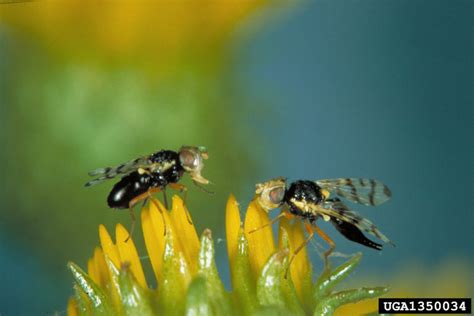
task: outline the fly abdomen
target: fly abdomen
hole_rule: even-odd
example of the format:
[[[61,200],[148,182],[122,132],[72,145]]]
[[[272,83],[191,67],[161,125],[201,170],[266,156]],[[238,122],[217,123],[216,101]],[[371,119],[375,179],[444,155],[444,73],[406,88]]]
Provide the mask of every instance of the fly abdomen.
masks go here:
[[[122,209],[129,208],[129,203],[135,198],[148,191],[153,181],[151,177],[147,174],[140,174],[137,172],[132,172],[132,173],[122,178],[119,182],[115,184],[107,198],[107,202],[109,207]]]
[[[344,236],[348,239],[355,242],[363,245],[377,250],[382,250],[383,246],[369,239],[363,234],[361,230],[354,225],[336,218],[331,218],[331,222],[338,231]]]

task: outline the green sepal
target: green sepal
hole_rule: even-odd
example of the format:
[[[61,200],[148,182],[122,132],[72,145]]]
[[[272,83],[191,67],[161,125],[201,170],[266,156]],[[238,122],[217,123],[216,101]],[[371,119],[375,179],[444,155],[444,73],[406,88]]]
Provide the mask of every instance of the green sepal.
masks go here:
[[[262,306],[272,306],[281,309],[285,308],[293,315],[304,315],[304,312],[299,301],[290,276],[288,272],[288,256],[289,250],[286,248],[277,252],[271,256],[263,268],[257,283],[257,299]]]
[[[291,314],[305,314],[302,308],[301,301],[298,296],[292,280],[291,278],[290,263],[289,261],[293,253],[291,253],[289,258],[287,255],[284,259],[283,264],[284,272],[282,276],[281,283],[286,304],[286,308],[293,312]],[[289,250],[289,236],[287,232],[284,228],[281,228],[280,232],[282,235],[282,243],[281,248]],[[309,279],[310,285],[311,283],[311,279]]]
[[[173,238],[172,233],[168,231],[165,238],[165,248],[163,256],[163,269],[162,278],[158,282],[158,304],[160,308],[160,314],[169,315],[183,315],[184,311],[185,297],[188,285],[190,283],[191,279],[190,273],[182,254],[176,252],[173,246]]]
[[[120,288],[120,297],[122,306],[122,310],[124,315],[131,316],[142,316],[153,315],[157,313],[154,313],[150,299],[150,294],[147,289],[143,289],[137,282],[130,270],[128,266],[124,265],[121,270],[119,274],[118,280]]]
[[[230,302],[230,295],[225,290],[224,286],[221,281],[215,263],[215,252],[214,245],[210,229],[207,229],[202,233],[200,249],[198,257],[198,276],[202,277],[206,281],[208,297],[211,303],[213,311],[217,315],[231,315],[233,311]]]
[[[355,303],[359,301],[376,297],[380,296],[388,292],[389,288],[385,287],[376,287],[374,288],[364,288],[348,290],[334,293],[323,298],[318,302],[314,311],[314,316],[322,316],[333,315],[335,310],[339,307],[343,305],[351,303]]]
[[[232,283],[234,302],[235,307],[238,308],[241,315],[252,315],[254,311],[258,308],[258,303],[256,299],[256,290],[255,281],[251,269],[248,250],[248,242],[245,236],[243,229],[240,229],[237,245],[237,250],[231,272]]]
[[[107,291],[112,299],[111,300],[113,305],[120,315],[122,311],[122,306],[120,297],[121,295],[121,291],[119,283],[119,276],[120,272],[110,258],[104,253],[104,258],[109,271],[110,271],[110,282],[106,286]]]
[[[302,284],[303,294],[303,306],[306,313],[307,314],[311,314],[315,306],[315,304],[312,291],[313,289],[313,281],[312,283],[313,269],[311,265],[310,264],[310,268],[309,268],[305,277]]]
[[[186,304],[185,315],[192,316],[207,316],[214,315],[212,305],[208,293],[208,288],[206,280],[202,277],[196,277],[191,283],[189,287],[187,295]]]
[[[362,257],[362,253],[357,253],[351,258],[346,262],[335,269],[331,271],[324,270],[314,285],[313,296],[315,303],[318,304],[320,300],[325,296],[338,284],[347,277],[360,262]]]
[[[284,316],[291,315],[291,313],[288,309],[280,307],[272,306],[264,306],[259,308],[251,315],[254,316]]]
[[[72,262],[69,262],[67,265],[68,269],[72,272],[74,278],[77,285],[85,294],[90,303],[92,315],[113,315],[113,310],[109,301],[107,297],[100,287],[78,266]]]
[[[86,295],[79,285],[75,284],[74,283],[73,289],[74,287],[74,298],[76,302],[77,306],[78,315],[80,316],[87,315],[91,315],[91,304]]]

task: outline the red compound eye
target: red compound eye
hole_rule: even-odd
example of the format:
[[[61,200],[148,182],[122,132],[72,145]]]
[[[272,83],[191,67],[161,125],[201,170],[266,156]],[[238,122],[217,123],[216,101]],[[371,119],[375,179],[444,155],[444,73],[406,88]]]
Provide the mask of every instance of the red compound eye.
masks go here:
[[[269,193],[269,199],[272,203],[276,204],[280,204],[283,201],[285,190],[283,187],[279,187],[272,189]]]
[[[181,164],[185,167],[192,168],[194,168],[196,164],[196,155],[192,152],[188,150],[182,150],[180,153],[180,160]]]

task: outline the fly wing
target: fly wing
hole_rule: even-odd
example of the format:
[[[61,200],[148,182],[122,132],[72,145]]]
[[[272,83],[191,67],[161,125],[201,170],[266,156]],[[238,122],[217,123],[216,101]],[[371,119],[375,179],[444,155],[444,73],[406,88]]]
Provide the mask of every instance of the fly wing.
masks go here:
[[[330,199],[324,202],[323,205],[317,205],[318,209],[315,211],[334,219],[338,219],[342,221],[346,222],[355,226],[359,229],[368,233],[374,236],[387,243],[394,245],[393,242],[382,233],[380,231],[372,222],[367,219],[362,217],[358,214],[350,209],[342,202],[338,198],[334,199]]]
[[[149,158],[151,156],[143,156],[119,165],[115,167],[109,167],[99,168],[92,171],[87,174],[92,177],[97,177],[94,179],[89,181],[84,185],[87,187],[95,185],[116,177],[126,175],[138,170],[140,168],[148,169],[152,164]]]
[[[365,205],[376,206],[381,204],[389,200],[391,196],[391,191],[387,186],[378,180],[361,178],[342,178],[340,179],[328,179],[315,181],[317,185],[334,193],[353,202]]]

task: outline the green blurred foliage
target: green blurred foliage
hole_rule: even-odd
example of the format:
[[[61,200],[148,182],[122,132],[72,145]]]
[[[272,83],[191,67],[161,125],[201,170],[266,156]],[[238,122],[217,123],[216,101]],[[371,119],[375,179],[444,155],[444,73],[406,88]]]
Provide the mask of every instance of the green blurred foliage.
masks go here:
[[[0,40],[6,44],[0,51],[2,72],[1,80],[2,142],[2,223],[10,235],[28,245],[34,253],[49,261],[51,267],[64,269],[64,264],[68,259],[83,263],[90,254],[90,245],[97,243],[97,227],[100,222],[109,227],[118,222],[131,223],[128,212],[108,209],[105,199],[114,181],[87,189],[82,186],[88,180],[87,172],[98,167],[113,165],[162,149],[178,150],[181,145],[205,145],[210,155],[202,174],[214,183],[207,187],[216,194],[209,195],[194,186],[185,175],[183,183],[189,186],[187,203],[200,231],[206,227],[213,229],[217,235],[222,235],[225,202],[230,192],[238,193],[246,176],[254,172],[256,165],[250,157],[253,143],[252,131],[238,124],[236,113],[238,102],[232,89],[232,75],[225,66],[217,67],[210,61],[198,60],[177,66],[175,71],[165,76],[156,76],[132,65],[112,66],[76,61],[57,60],[32,42],[13,33],[3,33]],[[141,241],[137,240],[139,249],[144,249]]]

